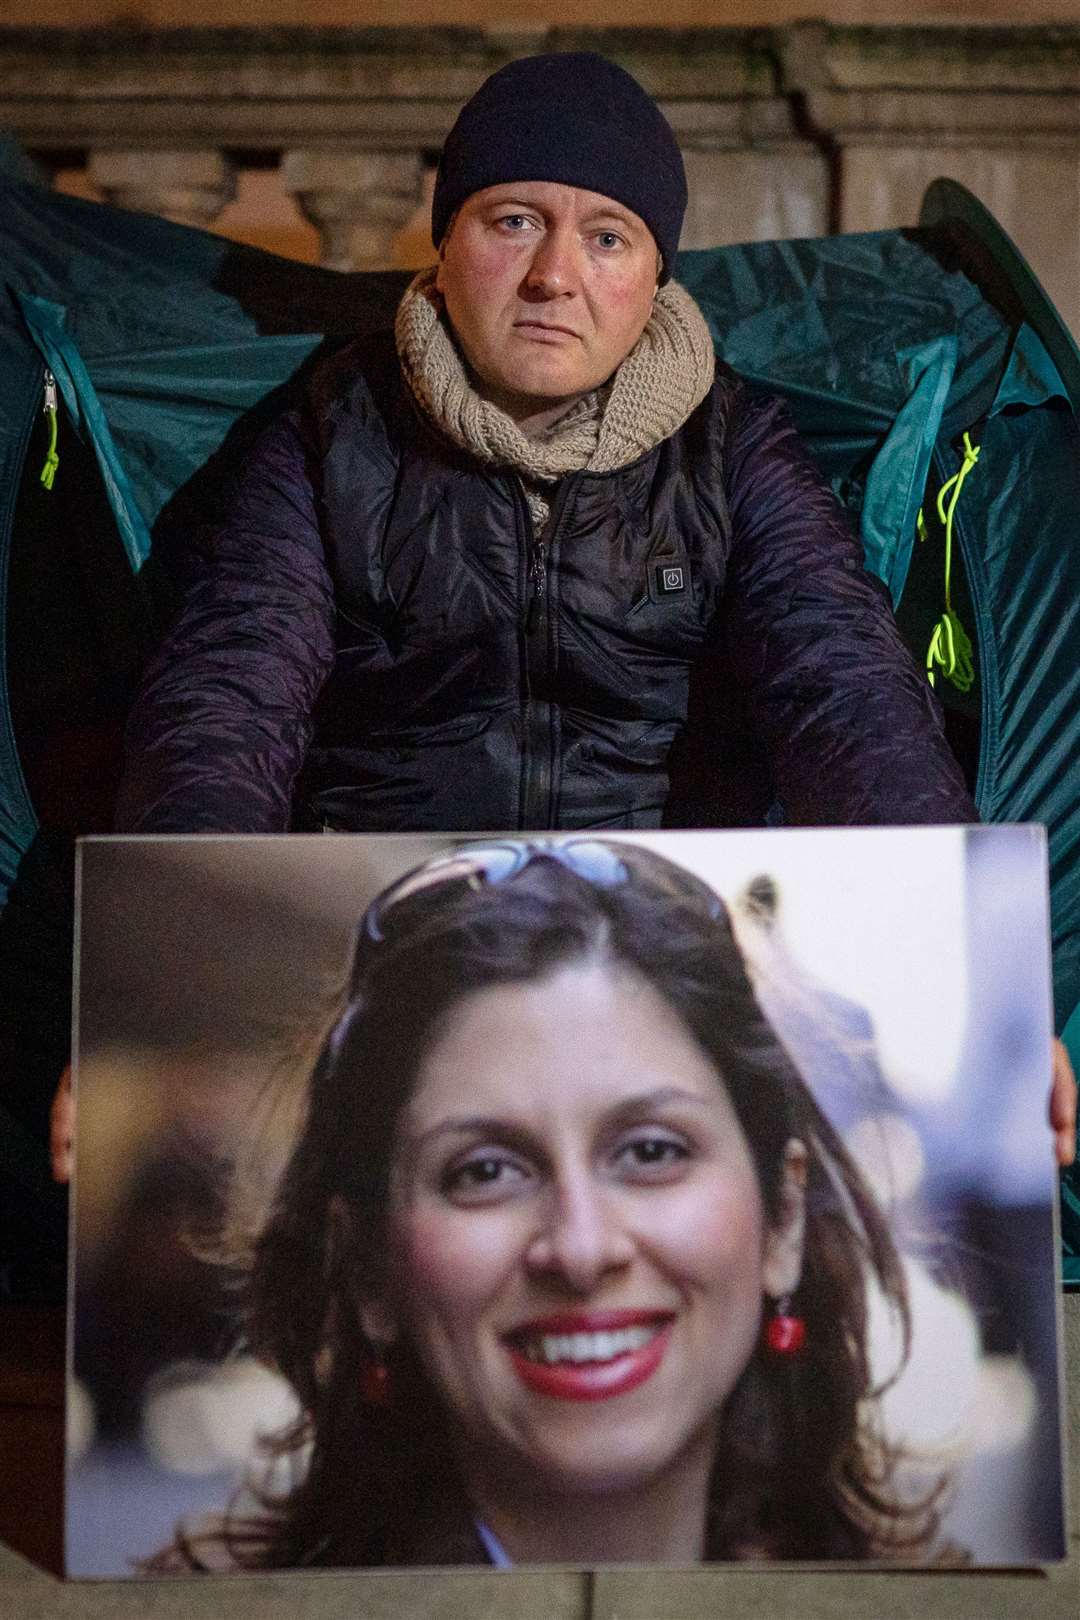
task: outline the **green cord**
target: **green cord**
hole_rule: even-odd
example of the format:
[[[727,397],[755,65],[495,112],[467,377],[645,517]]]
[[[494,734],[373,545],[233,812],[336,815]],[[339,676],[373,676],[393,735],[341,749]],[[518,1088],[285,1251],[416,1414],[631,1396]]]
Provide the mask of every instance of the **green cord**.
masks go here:
[[[972,644],[957,615],[951,609],[947,609],[935,627],[928,647],[926,663],[928,678],[931,685],[935,685],[935,665],[941,668],[946,678],[962,693],[968,692],[974,680],[974,665],[972,657]]]
[[[54,405],[45,409],[49,424],[49,441],[45,461],[40,474],[40,481],[46,490],[52,489],[59,461],[57,449],[58,425],[58,408]]]
[[[45,490],[52,490],[58,465],[57,439],[58,433],[58,391],[55,376],[47,365],[44,372],[44,413],[48,419],[49,429],[49,442],[45,461],[40,474],[40,481]]]
[[[927,650],[926,665],[928,680],[934,687],[937,669],[963,694],[969,691],[975,679],[972,643],[951,603],[951,578],[953,523],[955,510],[965,480],[978,461],[981,446],[973,445],[969,433],[963,435],[964,454],[960,469],[940,487],[937,499],[937,513],[945,531],[945,610],[935,627]],[[920,510],[917,527],[920,540],[925,540],[927,532],[924,517]]]

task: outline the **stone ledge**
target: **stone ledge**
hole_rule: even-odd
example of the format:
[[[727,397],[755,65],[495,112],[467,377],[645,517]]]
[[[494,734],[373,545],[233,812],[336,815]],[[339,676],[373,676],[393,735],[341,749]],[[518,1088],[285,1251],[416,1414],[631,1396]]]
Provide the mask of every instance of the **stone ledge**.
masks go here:
[[[790,139],[795,129],[791,102],[777,94],[777,69],[770,36],[760,30],[559,30],[509,23],[489,29],[391,29],[0,29],[0,124],[35,151],[140,147],[151,152],[182,144],[278,151],[298,143],[318,143],[341,150],[392,152],[441,146],[461,104],[491,70],[521,54],[547,47],[563,50],[599,49],[621,61],[663,102],[683,143],[703,150]]]
[[[1012,27],[851,27],[812,22],[771,29],[558,29],[508,21],[488,28],[148,28],[123,26],[86,29],[0,27],[0,124],[36,152],[102,147],[224,146],[266,153],[304,142],[352,150],[392,152],[440,145],[461,103],[494,67],[536,49],[597,49],[624,63],[662,103],[688,150],[785,142],[797,132],[822,144],[851,137],[873,143],[896,133],[917,143],[1068,142],[1080,132],[1080,26]]]
[[[1080,138],[1080,94],[1009,92],[989,89],[964,92],[949,89],[920,91],[888,88],[844,90],[825,88],[806,91],[801,98],[807,124],[812,131],[846,140],[872,138],[885,142],[905,141],[908,136],[936,144],[992,145],[1061,144]]]
[[[0,94],[7,100],[37,100],[47,95],[96,100],[189,96],[281,102],[314,97],[336,101],[369,96],[431,97],[460,104],[492,70],[515,57],[539,50],[599,50],[622,63],[659,99],[712,99],[731,96],[772,96],[777,92],[776,62],[770,34],[733,27],[703,30],[534,30],[517,23],[485,30],[461,28],[375,29],[5,29],[0,26]]]
[[[808,129],[820,137],[846,142],[992,146],[1067,145],[1080,137],[1080,26],[952,27],[867,27],[805,22],[777,31],[782,88],[801,106]]]
[[[806,21],[778,31],[784,87],[794,91],[829,89],[839,92],[881,89],[908,90],[926,93],[999,91],[1010,94],[1080,90],[1080,26],[1068,24],[1039,26],[848,26]]]

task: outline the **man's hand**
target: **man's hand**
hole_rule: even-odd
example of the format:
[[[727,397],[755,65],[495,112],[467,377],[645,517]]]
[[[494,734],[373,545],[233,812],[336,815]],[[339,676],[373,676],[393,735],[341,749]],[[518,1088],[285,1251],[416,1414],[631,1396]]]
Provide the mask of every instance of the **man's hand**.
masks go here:
[[[72,1170],[75,1108],[72,1086],[71,1065],[67,1064],[62,1074],[50,1110],[50,1148],[53,1179],[59,1183],[68,1183]]]
[[[1067,1048],[1056,1038],[1053,1043],[1053,1063],[1049,1113],[1050,1125],[1054,1133],[1056,1157],[1059,1166],[1064,1168],[1072,1164],[1076,1151],[1077,1105],[1077,1086]]]

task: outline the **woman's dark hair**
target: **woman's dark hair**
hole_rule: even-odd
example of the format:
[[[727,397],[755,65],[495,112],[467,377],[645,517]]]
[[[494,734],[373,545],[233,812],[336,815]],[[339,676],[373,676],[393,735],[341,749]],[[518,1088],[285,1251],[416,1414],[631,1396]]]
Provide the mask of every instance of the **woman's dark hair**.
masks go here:
[[[361,1324],[360,1302],[383,1291],[390,1174],[397,1122],[425,1055],[458,1001],[488,987],[537,980],[574,961],[598,958],[646,980],[676,1011],[722,1077],[751,1150],[768,1221],[781,1219],[785,1144],[794,1136],[807,1146],[806,1234],[797,1308],[806,1323],[806,1348],[796,1356],[755,1353],[724,1408],[712,1484],[706,1555],[711,1558],[841,1559],[924,1553],[936,1529],[935,1491],[916,1505],[900,1503],[891,1486],[897,1460],[867,1417],[874,1386],[867,1349],[867,1288],[877,1286],[900,1320],[905,1348],[909,1323],[902,1269],[885,1221],[848,1154],[759,1006],[725,907],[703,881],[637,845],[551,841],[521,847],[513,874],[495,881],[448,863],[442,881],[397,884],[368,911],[360,927],[348,990],[311,1074],[306,1120],[254,1250],[247,1290],[248,1345],[289,1379],[304,1415],[266,1448],[297,1463],[298,1482],[285,1495],[262,1491],[258,1514],[231,1514],[218,1535],[233,1561],[248,1566],[397,1564],[423,1561],[424,1528],[468,1521],[439,1401],[406,1343],[390,1351],[395,1396],[387,1406],[364,1404],[361,1373],[376,1353]],[[597,874],[574,850],[611,852]],[[199,1538],[179,1539],[184,1560],[199,1565]]]

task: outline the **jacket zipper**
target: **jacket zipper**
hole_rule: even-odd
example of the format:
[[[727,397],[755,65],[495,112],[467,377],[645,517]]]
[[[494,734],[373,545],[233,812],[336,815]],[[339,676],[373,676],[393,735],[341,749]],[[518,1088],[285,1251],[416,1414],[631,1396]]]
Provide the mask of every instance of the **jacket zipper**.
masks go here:
[[[530,637],[534,635],[539,625],[544,609],[544,599],[546,591],[547,548],[542,534],[533,541],[530,552],[528,572],[528,581],[529,597],[526,618],[526,634]]]
[[[541,535],[533,537],[531,520],[521,483],[516,480],[519,517],[529,538],[526,571],[526,606],[524,620],[524,707],[522,771],[519,825],[525,830],[542,830],[553,826],[552,791],[553,774],[552,763],[556,740],[556,711],[549,697],[536,695],[548,693],[553,669],[550,629],[550,572],[554,540],[576,479],[572,476],[563,480]]]

